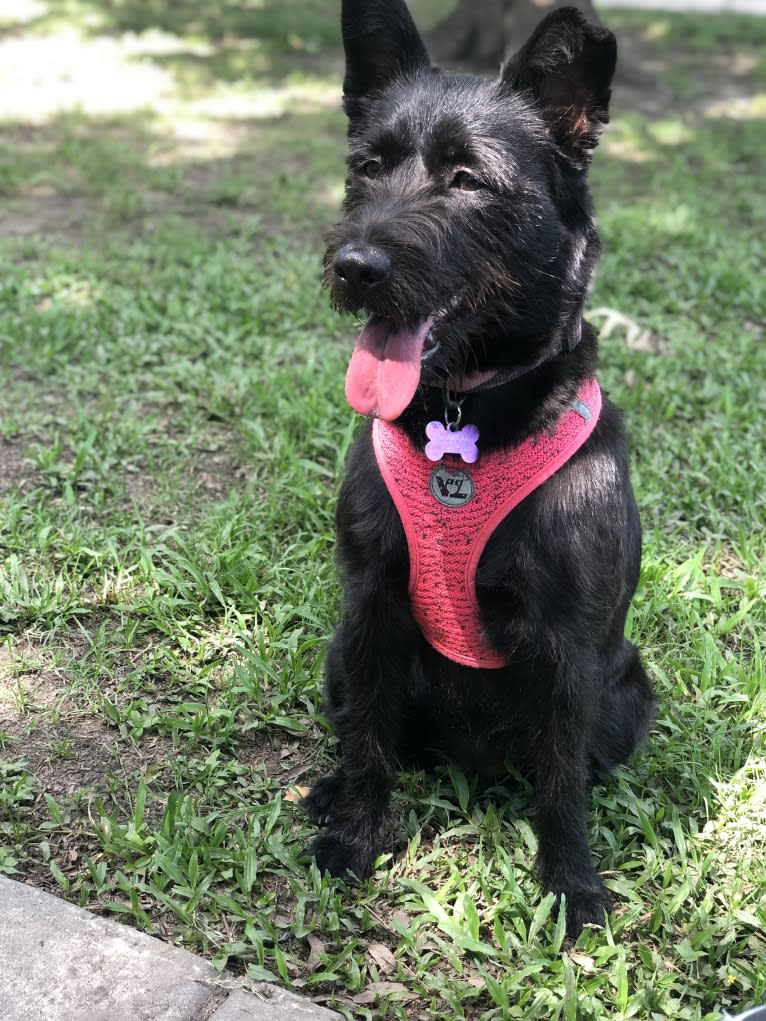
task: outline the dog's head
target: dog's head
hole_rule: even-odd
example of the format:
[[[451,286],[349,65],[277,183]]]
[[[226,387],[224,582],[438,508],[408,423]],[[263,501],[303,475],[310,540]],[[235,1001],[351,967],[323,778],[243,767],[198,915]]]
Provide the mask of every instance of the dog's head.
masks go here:
[[[551,12],[495,80],[439,72],[431,63],[404,0],[343,0],[342,26],[346,60],[344,107],[349,119],[348,173],[344,222],[329,230],[325,278],[338,309],[368,316],[350,366],[346,389],[351,404],[363,413],[394,419],[408,406],[421,382],[453,381],[474,370],[522,366],[577,342],[583,305],[598,247],[584,175],[607,118],[610,88],[616,61],[616,41],[608,30],[589,24],[574,7]]]

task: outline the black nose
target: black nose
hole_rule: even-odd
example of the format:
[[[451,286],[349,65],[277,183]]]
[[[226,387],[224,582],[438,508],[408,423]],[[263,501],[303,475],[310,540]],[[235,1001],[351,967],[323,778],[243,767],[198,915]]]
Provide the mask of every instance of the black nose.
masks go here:
[[[347,244],[340,247],[333,257],[333,268],[336,276],[354,290],[361,292],[381,283],[387,278],[391,270],[391,260],[379,249],[371,245],[359,244]]]

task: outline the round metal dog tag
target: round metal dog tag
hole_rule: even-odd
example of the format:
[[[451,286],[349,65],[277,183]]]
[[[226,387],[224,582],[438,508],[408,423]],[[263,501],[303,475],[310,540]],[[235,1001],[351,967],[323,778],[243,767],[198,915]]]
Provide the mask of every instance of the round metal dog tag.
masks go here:
[[[462,469],[450,470],[443,465],[438,467],[431,473],[429,485],[432,495],[442,504],[448,507],[455,508],[464,506],[473,498],[475,491],[473,480],[470,474]]]

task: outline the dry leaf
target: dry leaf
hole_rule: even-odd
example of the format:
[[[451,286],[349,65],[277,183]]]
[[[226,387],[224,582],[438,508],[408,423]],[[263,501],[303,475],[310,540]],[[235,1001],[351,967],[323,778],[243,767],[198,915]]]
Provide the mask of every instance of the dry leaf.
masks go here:
[[[367,985],[365,990],[353,997],[354,1002],[358,1004],[366,1004],[373,1003],[379,998],[385,996],[395,996],[399,1001],[417,999],[417,994],[408,990],[403,984],[396,982],[375,982]]]
[[[603,318],[604,322],[599,332],[600,337],[606,339],[617,329],[624,332],[624,342],[630,349],[655,354],[663,354],[667,342],[647,328],[642,327],[639,323],[615,309],[607,308],[598,308],[589,311],[589,318]]]
[[[325,952],[325,948],[323,942],[315,936],[308,934],[306,938],[309,945],[310,952],[305,965],[306,970],[310,972],[315,971],[320,964],[320,955]]]
[[[390,949],[382,944],[372,944],[367,947],[368,952],[375,962],[382,974],[390,974],[396,970],[396,961],[394,956]]]
[[[592,973],[595,969],[595,963],[593,958],[584,954],[575,951],[571,951],[569,955],[571,961],[581,967],[586,973]]]
[[[298,785],[289,787],[284,795],[283,800],[289,802],[297,803],[305,799],[311,793],[311,788],[303,786],[296,786]]]

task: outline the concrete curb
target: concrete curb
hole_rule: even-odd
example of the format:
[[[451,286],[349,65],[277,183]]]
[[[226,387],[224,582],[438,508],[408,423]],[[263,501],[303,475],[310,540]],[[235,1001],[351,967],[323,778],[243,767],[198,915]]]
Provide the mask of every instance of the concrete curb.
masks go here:
[[[207,1021],[332,1021],[341,1015],[271,985],[259,985],[256,992],[234,987],[237,980],[220,975],[208,962],[184,950],[70,904],[40,890],[0,876],[0,1018],[4,1021]]]

